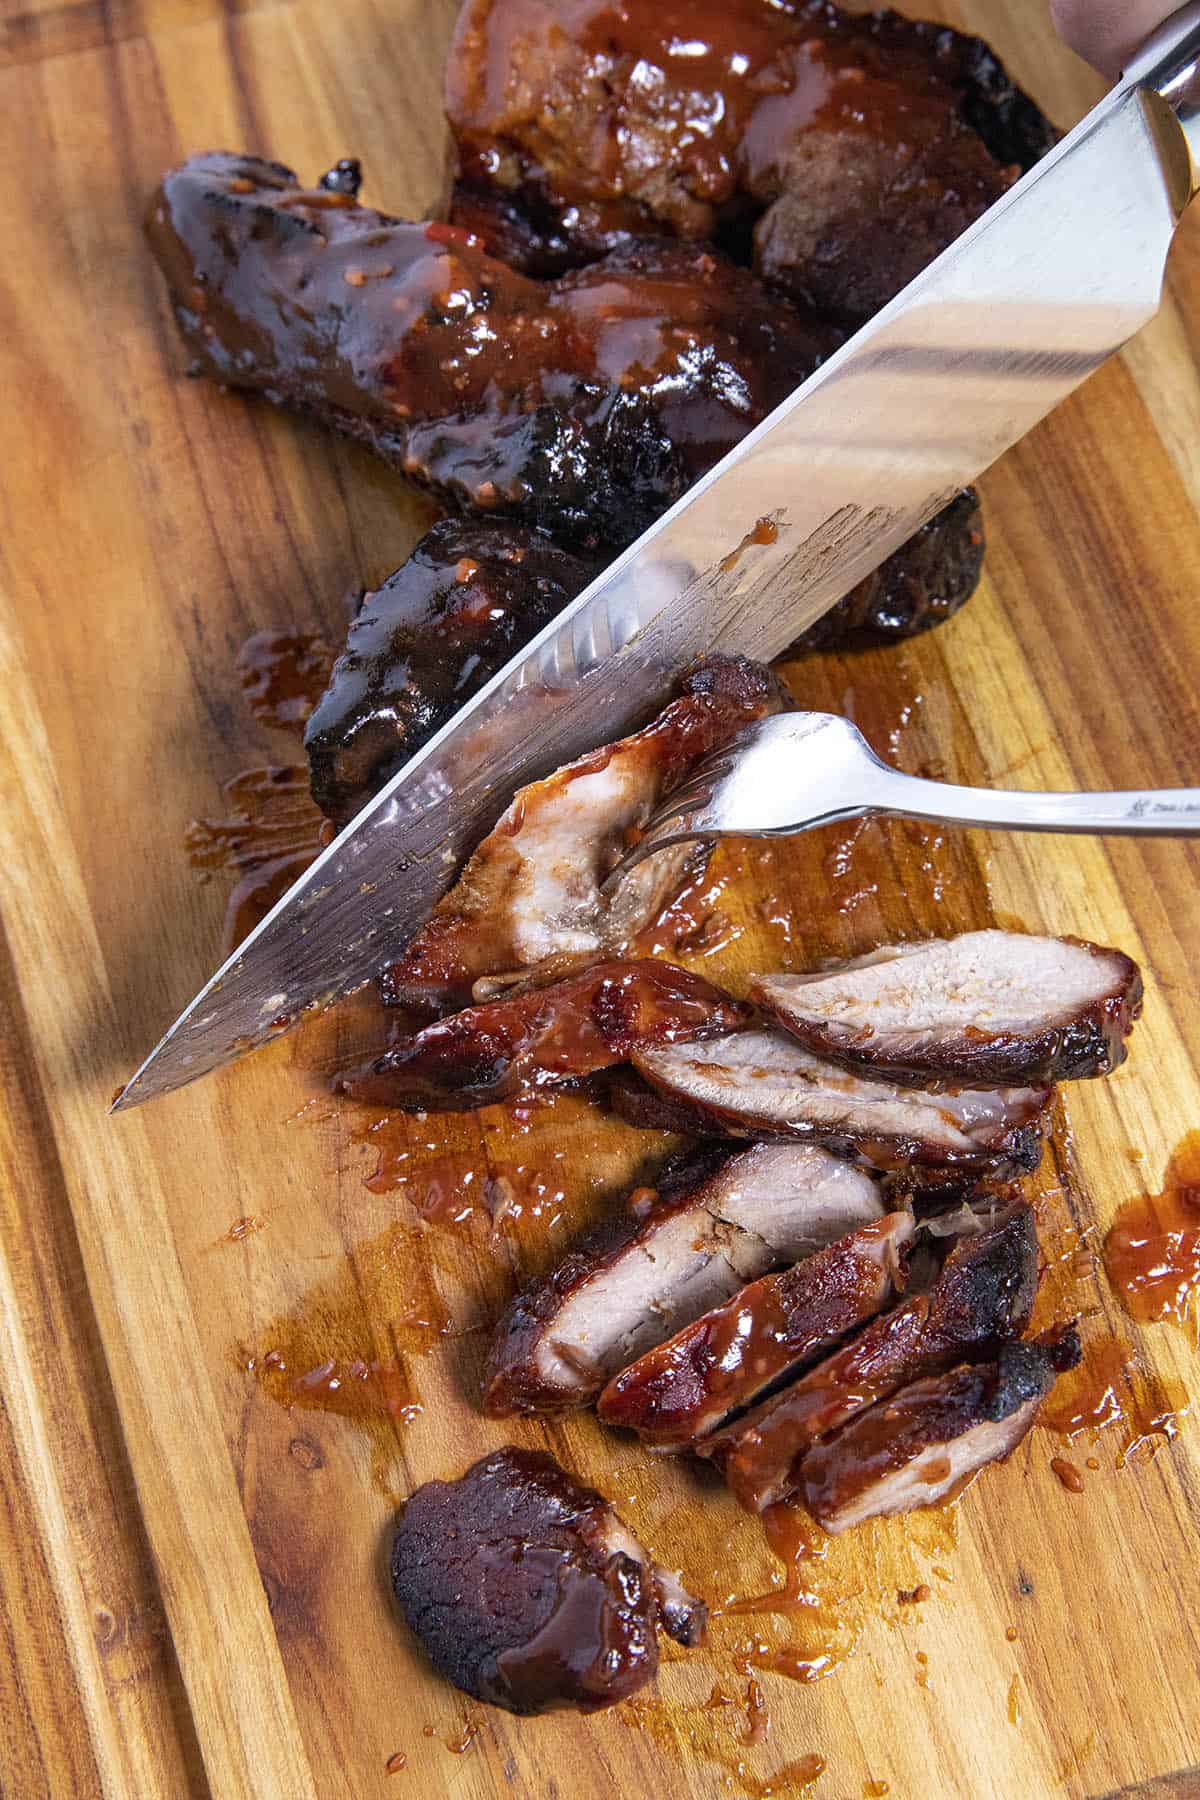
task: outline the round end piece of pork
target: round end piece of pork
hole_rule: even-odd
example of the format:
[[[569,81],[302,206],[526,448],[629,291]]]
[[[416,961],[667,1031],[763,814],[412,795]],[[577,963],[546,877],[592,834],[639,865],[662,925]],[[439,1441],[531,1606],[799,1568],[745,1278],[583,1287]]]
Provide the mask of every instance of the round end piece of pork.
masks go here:
[[[659,1625],[685,1643],[701,1641],[705,1609],[653,1563],[601,1493],[576,1481],[547,1454],[509,1446],[480,1459],[456,1482],[429,1481],[411,1495],[397,1528],[391,1559],[391,1582],[406,1620],[438,1671],[467,1694],[517,1713],[534,1713],[568,1705],[589,1711],[615,1704],[643,1687],[657,1672]]]

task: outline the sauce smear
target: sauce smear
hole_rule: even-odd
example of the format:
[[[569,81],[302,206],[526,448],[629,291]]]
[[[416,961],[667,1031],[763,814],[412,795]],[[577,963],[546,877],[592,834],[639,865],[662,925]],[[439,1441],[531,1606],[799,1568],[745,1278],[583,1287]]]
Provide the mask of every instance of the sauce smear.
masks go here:
[[[1189,1331],[1194,1342],[1200,1342],[1200,1131],[1193,1131],[1182,1141],[1168,1165],[1162,1192],[1136,1198],[1122,1207],[1104,1243],[1104,1261],[1107,1275],[1126,1312],[1138,1322],[1171,1322]]]
[[[192,866],[206,874],[229,870],[239,877],[226,907],[224,952],[229,955],[316,857],[321,847],[320,834],[324,821],[310,798],[307,767],[268,765],[244,770],[222,785],[228,811],[224,816],[194,820],[185,832],[184,847]]]
[[[314,634],[266,631],[253,634],[243,646],[237,660],[243,691],[253,717],[265,726],[300,734],[328,682],[334,654],[324,639]]]

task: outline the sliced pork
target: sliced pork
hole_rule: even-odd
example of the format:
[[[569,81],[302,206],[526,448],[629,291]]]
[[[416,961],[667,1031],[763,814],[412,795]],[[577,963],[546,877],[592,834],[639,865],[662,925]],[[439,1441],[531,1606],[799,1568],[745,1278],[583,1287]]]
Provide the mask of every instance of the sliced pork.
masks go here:
[[[1010,1173],[1035,1167],[1042,1151],[1042,1131],[1052,1090],[1046,1087],[1016,1087],[936,1093],[856,1076],[815,1055],[780,1030],[752,1030],[699,1044],[636,1051],[631,1059],[636,1072],[671,1102],[670,1116],[677,1126],[690,1115],[694,1131],[745,1137],[798,1137],[860,1156],[880,1170],[907,1165],[950,1167],[973,1172]]]
[[[391,1581],[406,1620],[440,1673],[474,1698],[526,1715],[569,1704],[590,1712],[625,1699],[653,1678],[658,1665],[658,1627],[687,1645],[702,1641],[706,1608],[684,1590],[677,1577],[658,1569],[601,1493],[578,1482],[545,1453],[510,1446],[478,1460],[457,1482],[426,1482],[408,1500],[396,1532],[391,1559]]]
[[[1126,1039],[1141,1008],[1142,984],[1138,966],[1124,953],[1078,940],[987,930],[952,938],[885,947],[824,972],[757,977],[751,988],[755,998],[812,1053],[852,1070],[928,1087],[947,1085],[981,1088],[1072,1079],[1105,1074],[1125,1061]]]
[[[625,1060],[636,1048],[721,1034],[747,1023],[747,1010],[699,976],[659,961],[645,959],[632,962],[601,962],[572,979],[469,1008],[399,1041],[363,1070],[337,1079],[338,1090],[372,1103],[414,1109],[459,1110],[482,1106],[523,1091],[573,1081]]]
[[[491,1415],[564,1412],[589,1403],[609,1378],[648,1349],[773,1267],[795,1262],[884,1213],[878,1185],[863,1171],[812,1146],[762,1145],[722,1158],[710,1154],[685,1166],[660,1186],[659,1199],[641,1217],[625,1212],[585,1239],[548,1275],[517,1296],[497,1326],[483,1385],[484,1409]]]
[[[940,1374],[960,1361],[994,1354],[1003,1341],[1019,1337],[1030,1320],[1038,1282],[1038,1247],[1033,1208],[1023,1202],[983,1229],[955,1239],[942,1268],[925,1292],[909,1294],[895,1309],[871,1321],[853,1340],[795,1382],[698,1447],[699,1453],[719,1464],[732,1491],[748,1510],[761,1511],[795,1491],[805,1453],[821,1438],[910,1382]]]
[[[799,1492],[807,1508],[829,1534],[839,1534],[871,1518],[938,1504],[962,1490],[984,1465],[1007,1457],[1028,1433],[1056,1375],[1056,1356],[1036,1343],[1013,1342],[1002,1347],[995,1362],[962,1365],[946,1373],[913,1383],[859,1416],[809,1451],[801,1466]]]
[[[863,1226],[789,1269],[760,1278],[641,1357],[609,1382],[599,1399],[598,1415],[606,1424],[632,1429],[649,1445],[663,1447],[690,1444],[717,1428],[729,1415],[745,1407],[883,1309],[903,1284],[903,1263],[915,1229],[912,1215],[901,1211]]]
[[[679,695],[642,730],[598,749],[521,789],[404,953],[385,973],[385,998],[399,1004],[418,1000],[446,1004],[485,999],[511,981],[571,970],[580,963],[621,953],[662,908],[696,858],[692,849],[646,859],[607,899],[600,891],[608,875],[662,798],[677,786],[698,759],[730,742],[744,725],[782,709],[785,696],[769,669],[744,659],[715,656],[699,664],[684,678]]]

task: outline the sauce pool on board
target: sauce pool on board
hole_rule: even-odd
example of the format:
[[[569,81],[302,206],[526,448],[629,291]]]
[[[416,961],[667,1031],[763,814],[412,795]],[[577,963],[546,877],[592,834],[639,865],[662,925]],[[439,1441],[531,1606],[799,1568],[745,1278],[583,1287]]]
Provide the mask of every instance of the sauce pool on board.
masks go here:
[[[1170,1322],[1189,1331],[1194,1344],[1200,1342],[1200,1131],[1193,1131],[1181,1142],[1167,1166],[1162,1191],[1133,1199],[1122,1207],[1104,1242],[1105,1271],[1125,1311],[1138,1322]]]

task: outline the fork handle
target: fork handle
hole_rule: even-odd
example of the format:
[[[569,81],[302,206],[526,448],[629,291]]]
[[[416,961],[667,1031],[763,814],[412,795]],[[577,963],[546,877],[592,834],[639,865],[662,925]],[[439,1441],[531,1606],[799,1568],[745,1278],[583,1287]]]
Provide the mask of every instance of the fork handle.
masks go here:
[[[1075,793],[976,789],[912,777],[890,770],[881,805],[872,806],[873,813],[886,813],[929,822],[947,822],[970,826],[1062,833],[1183,836],[1200,834],[1200,788]]]

